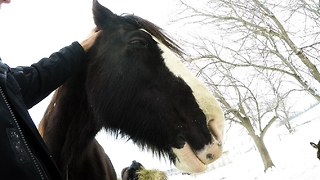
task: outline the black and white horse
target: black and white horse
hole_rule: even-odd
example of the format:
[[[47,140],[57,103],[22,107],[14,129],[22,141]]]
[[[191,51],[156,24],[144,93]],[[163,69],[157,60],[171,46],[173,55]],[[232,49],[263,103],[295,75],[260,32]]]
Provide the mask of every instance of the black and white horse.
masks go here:
[[[221,156],[224,130],[224,115],[217,101],[201,82],[195,78],[181,62],[181,52],[179,47],[163,33],[161,29],[149,21],[133,15],[118,16],[100,4],[95,0],[93,4],[94,22],[101,31],[97,40],[87,55],[86,65],[56,91],[41,123],[39,129],[53,156],[63,176],[74,180],[89,179],[117,179],[110,160],[105,154],[102,148],[95,139],[96,134],[103,128],[110,132],[126,137],[142,148],[148,149],[161,156],[168,157],[177,168],[189,172],[201,172],[206,170],[206,165],[211,163]]]

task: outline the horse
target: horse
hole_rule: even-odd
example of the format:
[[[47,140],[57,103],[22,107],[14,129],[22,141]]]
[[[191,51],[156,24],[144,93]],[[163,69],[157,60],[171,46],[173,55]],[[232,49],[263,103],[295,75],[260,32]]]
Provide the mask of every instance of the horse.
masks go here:
[[[320,161],[320,147],[319,149],[320,145],[320,139],[318,143],[318,144],[313,143],[315,142],[310,142],[310,145],[317,150],[317,157]]]
[[[153,154],[162,158],[166,158],[180,170],[195,173],[205,171],[208,165],[220,157],[222,153],[224,130],[224,114],[218,102],[209,90],[182,64],[183,51],[162,29],[146,19],[130,14],[118,15],[94,0],[92,8],[94,22],[100,31],[99,35],[91,49],[86,54],[86,60],[81,68],[61,86],[56,90],[39,125],[39,130],[53,157],[63,177],[67,179],[112,179],[116,179],[115,171],[109,158],[95,138],[96,134],[102,129],[117,136],[121,136],[133,141],[140,149],[149,149]]]

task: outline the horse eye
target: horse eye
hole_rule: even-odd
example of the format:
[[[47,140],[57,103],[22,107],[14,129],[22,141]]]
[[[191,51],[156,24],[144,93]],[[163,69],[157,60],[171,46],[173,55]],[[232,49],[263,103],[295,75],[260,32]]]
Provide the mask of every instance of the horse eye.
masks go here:
[[[129,42],[130,45],[135,48],[147,48],[148,47],[148,43],[139,39],[140,40],[135,39],[137,40],[133,40]]]

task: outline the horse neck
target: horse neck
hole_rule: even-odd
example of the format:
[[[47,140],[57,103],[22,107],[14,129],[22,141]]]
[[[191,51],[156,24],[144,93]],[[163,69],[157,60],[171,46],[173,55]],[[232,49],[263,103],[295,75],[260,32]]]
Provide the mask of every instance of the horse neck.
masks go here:
[[[67,166],[71,166],[70,164],[80,163],[74,161],[81,161],[81,157],[85,152],[87,147],[94,138],[96,134],[101,128],[95,123],[92,113],[91,107],[88,105],[85,87],[85,81],[84,74],[79,73],[71,78],[56,91],[42,121],[43,137],[49,148],[61,171],[65,172]]]

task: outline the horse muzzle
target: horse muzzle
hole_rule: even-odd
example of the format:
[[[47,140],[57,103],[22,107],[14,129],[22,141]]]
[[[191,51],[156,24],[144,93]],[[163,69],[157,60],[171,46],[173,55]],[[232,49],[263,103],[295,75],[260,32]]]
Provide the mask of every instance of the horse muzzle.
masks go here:
[[[177,148],[173,148],[173,152],[176,156],[175,166],[180,170],[192,173],[199,173],[204,171],[207,169],[207,165],[210,164],[216,160],[220,157],[221,157],[223,150],[222,151],[223,139],[223,134],[224,124],[222,119],[222,121],[218,120],[210,120],[208,123],[208,127],[212,135],[213,142],[209,144],[205,145],[203,149],[199,151],[194,151],[190,146],[188,143],[185,143],[183,147],[179,149]]]

